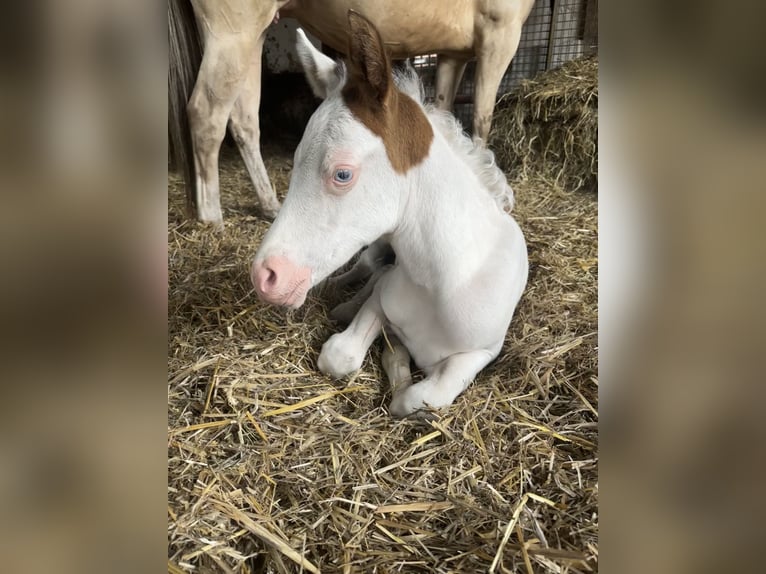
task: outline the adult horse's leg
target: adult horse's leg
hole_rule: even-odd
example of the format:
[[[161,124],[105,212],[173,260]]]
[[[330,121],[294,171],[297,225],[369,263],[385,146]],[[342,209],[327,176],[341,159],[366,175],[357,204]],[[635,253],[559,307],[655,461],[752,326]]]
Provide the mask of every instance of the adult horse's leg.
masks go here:
[[[392,416],[403,417],[415,414],[426,408],[440,408],[448,406],[453,403],[456,397],[466,389],[478,373],[498,354],[501,344],[495,353],[485,350],[481,350],[458,353],[448,357],[439,364],[430,375],[420,382],[406,387],[394,393],[389,409]]]
[[[491,125],[494,106],[498,89],[503,76],[517,50],[519,43],[524,19],[517,14],[508,25],[500,21],[496,23],[488,23],[484,29],[479,32],[480,36],[477,48],[477,60],[473,123],[473,137],[486,141]]]
[[[451,111],[453,107],[455,97],[466,66],[466,60],[439,54],[437,61],[436,86],[436,95],[435,102],[438,109],[447,111]]]
[[[245,36],[233,37],[210,34],[206,40],[203,58],[196,84],[187,108],[192,137],[197,183],[197,216],[200,221],[213,224],[217,228],[223,228],[223,222],[220,199],[218,161],[220,149],[225,133],[227,122],[245,76],[246,68],[245,54],[254,49],[254,42]]]
[[[265,35],[261,35],[257,42],[255,53],[250,56],[251,60],[243,86],[232,110],[229,127],[232,135],[236,142],[255,188],[255,191],[264,214],[271,219],[275,217],[280,207],[280,203],[272,187],[264,165],[260,149],[259,109],[261,90],[261,54]]]
[[[213,0],[197,0],[193,3],[204,45],[203,57],[196,83],[187,110],[192,137],[197,184],[197,205],[198,219],[214,224],[218,228],[222,228],[223,222],[220,201],[218,157],[228,120],[241,91],[262,35],[276,13],[277,2],[252,2],[248,0],[232,0],[226,3],[218,3]]]

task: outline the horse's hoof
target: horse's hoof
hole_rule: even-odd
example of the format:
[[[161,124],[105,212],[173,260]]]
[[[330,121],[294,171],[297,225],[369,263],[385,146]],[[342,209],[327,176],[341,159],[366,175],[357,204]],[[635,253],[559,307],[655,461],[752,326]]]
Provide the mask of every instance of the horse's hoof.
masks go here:
[[[392,417],[397,418],[407,418],[414,415],[420,409],[414,406],[407,400],[404,392],[395,395],[389,406],[389,412]]]
[[[218,232],[223,231],[224,227],[223,218],[223,214],[220,205],[216,205],[213,201],[208,204],[202,203],[197,206],[196,214],[198,221],[213,228],[213,230]]]
[[[208,228],[217,233],[223,232],[225,228],[224,223],[222,218],[218,219],[214,219],[210,220],[200,219],[200,223],[201,223]]]
[[[413,410],[407,408],[403,408],[398,405],[394,405],[392,400],[392,403],[389,407],[389,412],[393,418],[426,422],[439,420],[440,416],[432,410],[426,408],[422,408]]]
[[[281,205],[278,201],[276,204],[272,204],[268,206],[262,206],[262,210],[265,217],[270,220],[274,220],[278,214],[281,207]]]
[[[394,394],[389,407],[389,411],[392,416],[396,418],[408,418],[426,421],[433,420],[437,420],[439,416],[432,406],[426,403],[423,397],[423,392],[426,388],[423,381],[406,387],[398,391],[394,390]]]

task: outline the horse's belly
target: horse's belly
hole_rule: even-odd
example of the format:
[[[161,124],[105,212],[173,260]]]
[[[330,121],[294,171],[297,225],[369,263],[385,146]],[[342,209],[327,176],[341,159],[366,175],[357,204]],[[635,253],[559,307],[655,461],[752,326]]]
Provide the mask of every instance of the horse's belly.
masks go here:
[[[432,53],[441,53],[471,56],[474,52],[474,9],[472,0],[459,0],[451,4],[447,10],[444,6],[400,0],[393,2],[380,2],[369,0],[336,0],[330,3],[304,2],[285,15],[299,18],[300,24],[325,43],[341,53],[347,52],[348,38],[347,10],[353,8],[374,22],[393,58],[399,59]]]

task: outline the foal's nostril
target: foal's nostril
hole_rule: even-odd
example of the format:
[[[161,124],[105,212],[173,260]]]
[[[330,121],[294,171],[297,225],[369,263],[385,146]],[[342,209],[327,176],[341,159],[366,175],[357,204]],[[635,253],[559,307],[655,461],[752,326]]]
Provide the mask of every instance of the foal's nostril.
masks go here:
[[[264,280],[264,286],[268,288],[272,287],[276,284],[277,280],[277,274],[273,269],[267,268],[266,271],[267,274]]]
[[[254,287],[259,295],[266,295],[276,287],[278,279],[277,274],[273,267],[267,263],[263,262],[257,262],[253,264],[251,272],[251,279]]]
[[[273,291],[276,287],[278,283],[278,278],[277,273],[271,266],[264,265],[257,271],[256,278],[257,289],[263,294],[267,294]]]
[[[264,301],[274,304],[292,306],[296,305],[300,306],[305,298],[305,294],[309,287],[310,276],[311,270],[307,267],[298,267],[286,257],[279,256],[269,256],[263,259],[258,258],[253,264],[251,271],[251,277],[254,288],[259,298]]]

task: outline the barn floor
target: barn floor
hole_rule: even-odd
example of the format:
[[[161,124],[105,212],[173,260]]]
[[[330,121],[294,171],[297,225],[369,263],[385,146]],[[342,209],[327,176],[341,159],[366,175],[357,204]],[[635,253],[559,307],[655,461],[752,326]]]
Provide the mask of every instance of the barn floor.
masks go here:
[[[337,329],[325,316],[337,296],[314,293],[301,310],[290,312],[260,304],[252,292],[247,269],[269,222],[262,219],[241,159],[225,148],[220,168],[226,230],[219,235],[185,218],[182,186],[177,175],[169,175],[168,506],[169,572],[586,572],[598,570],[597,196],[593,193],[565,193],[542,179],[515,183],[516,217],[527,237],[531,266],[529,282],[500,355],[441,418],[430,423],[392,420],[384,409],[390,399],[379,362],[380,343],[376,344],[360,372],[349,380],[335,382],[317,372],[316,359],[322,342]],[[283,146],[264,149],[268,169],[280,197],[286,193],[293,153]]]

